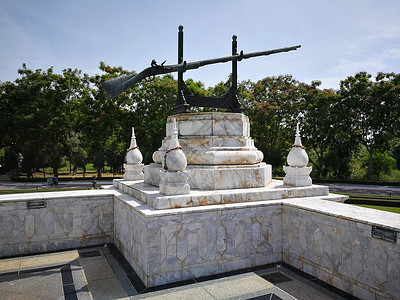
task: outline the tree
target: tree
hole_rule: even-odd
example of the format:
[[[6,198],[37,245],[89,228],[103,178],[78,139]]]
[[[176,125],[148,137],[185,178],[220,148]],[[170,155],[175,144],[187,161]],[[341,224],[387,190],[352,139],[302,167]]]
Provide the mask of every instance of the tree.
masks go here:
[[[282,167],[294,137],[294,130],[297,116],[304,105],[304,87],[290,75],[285,76],[269,77],[259,81],[251,87],[251,92],[247,94],[247,99],[242,101],[246,115],[248,115],[251,121],[252,136],[258,149],[264,153],[264,160],[272,165],[275,172]]]
[[[340,86],[340,92],[343,106],[347,114],[351,116],[351,123],[349,124],[357,135],[359,141],[366,149],[369,155],[369,159],[367,175],[367,180],[370,181],[373,167],[374,154],[377,150],[383,152],[388,148],[390,139],[398,133],[400,118],[400,74],[388,73],[378,73],[374,83],[371,79],[371,75],[364,72],[359,72],[354,76],[350,76],[345,80],[341,81]]]
[[[14,154],[23,157],[22,166],[27,173],[28,177],[31,177],[35,169],[41,167],[48,163],[52,166],[56,175],[65,150],[64,143],[70,129],[70,99],[74,97],[75,89],[79,89],[79,81],[75,84],[71,77],[79,78],[79,70],[65,70],[63,75],[54,74],[52,67],[44,71],[40,69],[33,71],[28,69],[24,63],[22,68],[18,70],[21,78],[16,79],[14,83],[8,83],[2,87],[1,102],[4,109],[4,118],[6,122],[4,138],[4,142]]]

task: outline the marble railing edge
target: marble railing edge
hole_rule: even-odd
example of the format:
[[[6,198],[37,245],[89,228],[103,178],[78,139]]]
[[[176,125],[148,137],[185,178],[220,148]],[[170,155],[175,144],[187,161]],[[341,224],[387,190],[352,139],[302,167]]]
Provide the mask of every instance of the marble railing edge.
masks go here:
[[[379,226],[394,230],[400,233],[400,214],[389,212],[375,209],[357,206],[349,204],[326,200],[325,197],[309,197],[307,198],[294,198],[286,200],[282,200],[283,208],[288,207],[293,207],[330,216],[354,222],[357,222],[373,226]]]
[[[12,194],[0,195],[0,203],[13,202],[25,201],[30,200],[45,200],[54,199],[77,198],[87,197],[106,196],[113,196],[119,193],[117,190],[110,188],[104,189],[85,190],[79,191],[62,191],[46,192],[22,193]]]
[[[136,208],[140,207],[141,213],[147,217],[156,217],[160,215],[172,215],[182,213],[199,213],[207,211],[239,209],[244,208],[260,206],[268,206],[279,205],[291,207],[296,207],[300,209],[311,211],[338,218],[369,225],[385,227],[400,232],[400,218],[399,214],[362,207],[352,205],[328,200],[329,198],[339,196],[335,194],[331,194],[324,196],[311,197],[270,200],[257,201],[251,202],[236,203],[189,207],[164,209],[158,210],[143,202],[125,193],[120,193],[121,196],[115,194],[119,200],[124,202],[129,206]]]

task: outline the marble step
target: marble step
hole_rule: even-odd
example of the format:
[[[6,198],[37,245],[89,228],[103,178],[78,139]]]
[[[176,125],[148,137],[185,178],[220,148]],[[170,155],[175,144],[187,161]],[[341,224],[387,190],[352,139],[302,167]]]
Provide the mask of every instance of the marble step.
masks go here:
[[[241,203],[259,201],[268,201],[294,198],[315,197],[320,197],[324,199],[338,202],[342,202],[346,200],[346,196],[330,194],[328,187],[324,186],[314,185],[306,187],[291,187],[283,185],[283,181],[277,180],[272,180],[267,186],[259,188],[236,189],[226,190],[191,190],[190,194],[184,195],[167,196],[160,193],[158,188],[154,186],[146,184],[142,181],[125,181],[117,178],[113,183],[114,187],[119,190],[130,195],[139,200],[151,206],[156,209],[163,209],[190,207],[234,203]]]

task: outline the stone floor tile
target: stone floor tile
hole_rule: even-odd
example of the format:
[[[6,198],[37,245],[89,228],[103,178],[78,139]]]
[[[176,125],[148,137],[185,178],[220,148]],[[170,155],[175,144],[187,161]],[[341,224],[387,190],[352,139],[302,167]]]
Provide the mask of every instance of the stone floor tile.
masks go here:
[[[187,286],[186,288],[165,290],[158,292],[154,292],[150,294],[143,294],[132,298],[134,299],[163,300],[167,300],[171,299],[178,300],[197,299],[208,300],[215,300],[216,298],[209,294],[204,288],[200,287],[195,287],[191,288]]]
[[[276,284],[277,287],[293,296],[298,299],[317,300],[323,299],[326,300],[333,299],[337,299],[339,298],[334,298],[310,286],[295,280],[291,281]]]
[[[71,262],[72,261],[79,258],[79,253],[75,250],[71,251],[58,253],[49,254],[26,257],[21,258],[21,263],[20,268],[23,269],[49,265],[53,265],[54,264],[58,265]]]
[[[88,280],[88,289],[94,299],[99,300],[119,299],[120,300],[124,299],[128,299],[127,296],[116,277],[112,277],[104,279],[96,280]]]
[[[213,283],[208,284],[203,288],[217,299],[227,299],[254,293],[254,292],[263,291],[266,293],[270,290],[273,291],[274,285],[263,279],[257,275],[253,273],[248,273],[246,274],[240,275],[222,279],[223,280],[217,280]]]
[[[0,298],[3,299],[1,295],[9,295],[7,299],[56,299],[61,295],[63,295],[63,287],[60,269],[52,269],[44,271],[25,274],[13,275],[1,277],[0,288]]]
[[[8,259],[0,260],[0,273],[7,273],[14,270],[18,270],[20,266],[20,258],[14,258],[12,259]]]
[[[111,267],[107,261],[104,257],[99,257],[95,259],[80,259],[80,263],[83,269],[84,269],[85,275],[88,281],[92,280],[107,279],[105,278],[115,277],[115,275]]]

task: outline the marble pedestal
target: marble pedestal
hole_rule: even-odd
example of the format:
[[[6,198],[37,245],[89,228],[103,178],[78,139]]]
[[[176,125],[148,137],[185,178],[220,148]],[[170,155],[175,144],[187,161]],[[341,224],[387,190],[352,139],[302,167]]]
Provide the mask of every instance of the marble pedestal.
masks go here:
[[[144,167],[144,164],[131,164],[127,163],[129,164],[124,164],[125,171],[124,176],[124,180],[132,181],[133,180],[142,180],[144,179],[144,175],[143,171]]]
[[[190,173],[189,182],[191,189],[202,189],[215,190],[249,188],[264,187],[272,180],[272,170],[270,165],[262,162],[263,154],[254,146],[254,142],[250,136],[250,125],[248,117],[240,113],[211,113],[180,114],[168,117],[166,128],[167,137],[163,140],[160,149],[153,154],[154,163],[145,167],[145,174],[144,181],[148,184],[159,186],[162,160],[170,140],[173,124],[173,118],[176,119],[179,135],[179,143],[187,159],[187,169]]]
[[[176,172],[160,171],[159,174],[160,177],[159,192],[165,195],[182,195],[190,193],[190,187],[188,183],[189,172],[185,171],[180,172]]]
[[[284,185],[298,187],[307,186],[311,186],[312,184],[312,180],[310,176],[308,175],[312,172],[312,167],[296,167],[284,166],[283,168],[286,175],[285,176],[283,180]]]
[[[253,188],[266,186],[271,180],[271,165],[262,163],[251,165],[220,165],[216,166],[198,165],[188,165],[186,169],[189,171],[188,183],[192,189],[211,190],[236,189],[241,188]],[[153,163],[145,167],[145,182],[155,186],[159,186],[162,165]]]

